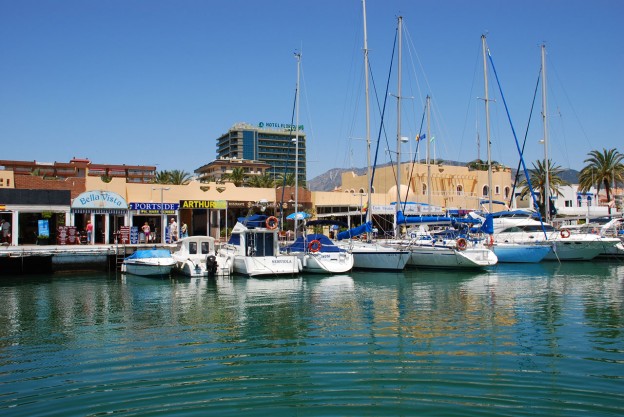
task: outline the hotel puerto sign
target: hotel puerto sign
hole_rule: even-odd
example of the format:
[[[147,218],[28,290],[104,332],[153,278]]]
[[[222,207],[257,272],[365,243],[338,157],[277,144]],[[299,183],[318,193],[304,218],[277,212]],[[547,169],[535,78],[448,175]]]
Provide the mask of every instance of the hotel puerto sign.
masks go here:
[[[290,124],[278,123],[270,122],[259,122],[258,127],[260,128],[264,128],[283,129],[292,131],[296,130],[304,131],[304,125],[299,125],[297,129],[295,124]]]
[[[129,204],[129,209],[136,211],[140,214],[175,214],[178,209],[180,205],[177,203],[161,203],[133,202]]]

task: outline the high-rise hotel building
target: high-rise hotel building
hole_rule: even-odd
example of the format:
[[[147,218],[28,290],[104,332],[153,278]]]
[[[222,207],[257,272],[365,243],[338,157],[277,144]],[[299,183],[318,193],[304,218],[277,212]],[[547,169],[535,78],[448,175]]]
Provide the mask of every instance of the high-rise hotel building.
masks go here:
[[[270,173],[277,175],[294,174],[296,165],[298,163],[298,182],[301,187],[306,184],[306,137],[301,125],[297,132],[294,126],[289,124],[265,123],[260,122],[257,126],[245,123],[238,123],[231,127],[228,132],[217,139],[217,158],[231,158],[260,161],[271,165]],[[296,154],[297,143],[295,138],[298,138],[298,162]]]

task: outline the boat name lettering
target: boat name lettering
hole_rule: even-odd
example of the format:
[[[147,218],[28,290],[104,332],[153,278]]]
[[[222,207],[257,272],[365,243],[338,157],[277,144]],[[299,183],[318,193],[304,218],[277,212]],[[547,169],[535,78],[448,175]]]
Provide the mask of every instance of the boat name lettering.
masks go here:
[[[283,263],[287,264],[291,263],[291,260],[289,259],[286,259],[282,260],[272,260],[273,265],[274,264],[278,264]]]

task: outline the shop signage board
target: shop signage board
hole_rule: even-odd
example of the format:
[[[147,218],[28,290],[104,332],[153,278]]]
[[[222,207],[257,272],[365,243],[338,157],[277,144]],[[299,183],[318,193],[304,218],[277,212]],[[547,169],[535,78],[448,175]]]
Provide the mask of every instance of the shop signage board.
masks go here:
[[[228,206],[228,202],[225,200],[180,200],[180,209],[226,209]]]
[[[76,226],[57,226],[57,235],[56,239],[58,245],[71,245],[80,244],[78,232]]]
[[[143,202],[131,202],[129,205],[129,209],[136,212],[137,214],[146,215],[159,215],[164,214],[171,215],[175,215],[180,208],[180,204],[176,203],[165,203]]]

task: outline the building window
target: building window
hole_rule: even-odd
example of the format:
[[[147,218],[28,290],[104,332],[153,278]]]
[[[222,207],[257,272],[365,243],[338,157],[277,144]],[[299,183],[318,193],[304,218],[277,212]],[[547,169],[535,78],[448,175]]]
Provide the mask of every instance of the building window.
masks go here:
[[[363,188],[360,188],[359,193],[360,193],[364,194],[365,192]]]
[[[461,185],[457,185],[456,187],[456,191],[457,195],[463,195],[463,186]]]
[[[489,187],[486,185],[484,185],[482,191],[482,196],[484,197],[488,197],[489,195]]]
[[[495,187],[495,195],[500,195],[500,187],[501,186],[497,185]]]
[[[572,202],[572,200],[565,200],[565,207],[571,207],[569,208],[573,207]]]
[[[427,186],[424,182],[422,185],[422,193],[423,195],[427,194]]]
[[[507,199],[509,198],[510,194],[510,187],[506,186],[504,189],[504,198]]]

